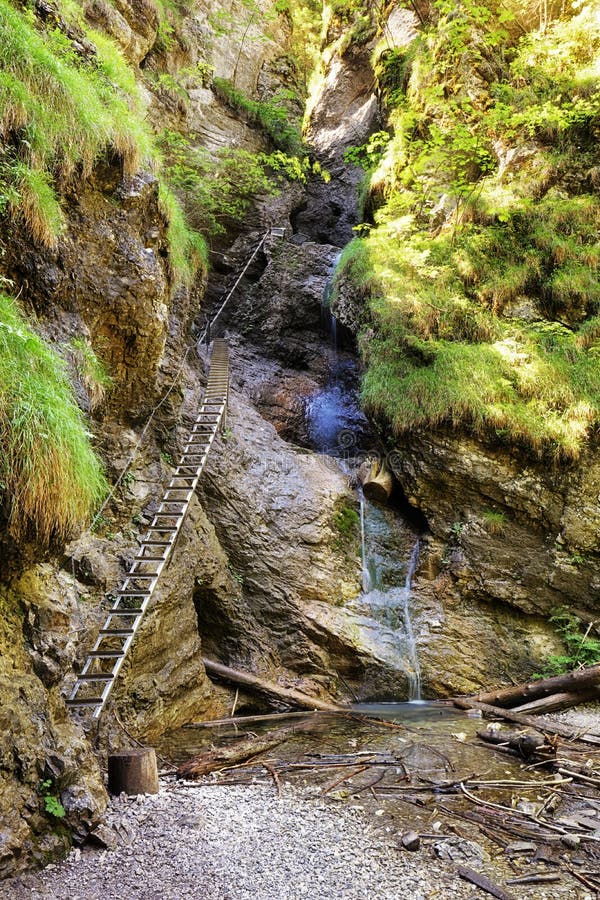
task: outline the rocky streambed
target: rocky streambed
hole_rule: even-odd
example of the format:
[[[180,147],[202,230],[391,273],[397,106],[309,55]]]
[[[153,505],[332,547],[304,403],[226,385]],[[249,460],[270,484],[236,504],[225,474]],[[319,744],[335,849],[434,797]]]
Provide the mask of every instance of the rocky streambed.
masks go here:
[[[67,861],[4,883],[9,900],[90,900],[137,897],[141,900],[180,900],[184,898],[298,900],[302,898],[360,900],[475,898],[490,895],[477,885],[485,884],[506,900],[522,897],[534,900],[591,900],[593,894],[570,873],[594,867],[594,822],[600,831],[599,802],[590,786],[578,792],[566,782],[527,768],[524,762],[479,743],[475,735],[482,721],[439,705],[400,704],[363,708],[364,712],[387,716],[386,723],[364,719],[352,720],[316,714],[294,722],[279,746],[241,766],[190,782],[163,775],[158,796],[114,797],[96,839],[71,853]],[[181,761],[209,744],[231,741],[242,733],[231,725],[209,729],[191,726],[161,740],[160,752]]]

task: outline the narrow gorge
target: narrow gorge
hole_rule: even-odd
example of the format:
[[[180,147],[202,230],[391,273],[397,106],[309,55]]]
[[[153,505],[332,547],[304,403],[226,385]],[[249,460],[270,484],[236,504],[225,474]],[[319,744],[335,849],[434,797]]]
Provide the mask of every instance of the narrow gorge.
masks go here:
[[[139,742],[152,745],[191,722],[272,711],[265,698],[207,676],[203,657],[332,704],[441,700],[548,674],[562,656],[564,669],[600,661],[597,615],[600,592],[599,338],[600,10],[597,3],[508,3],[272,0],[89,0],[0,0],[0,646],[0,880],[57,860],[98,826],[109,802],[104,775],[106,755]],[[98,724],[68,709],[65,702],[158,505],[201,406],[209,364],[206,327],[229,296],[209,335],[228,342],[231,376],[226,426],[215,441],[181,532]],[[365,481],[374,465],[388,478],[384,503],[370,498]],[[580,641],[574,659],[556,622],[563,616]]]

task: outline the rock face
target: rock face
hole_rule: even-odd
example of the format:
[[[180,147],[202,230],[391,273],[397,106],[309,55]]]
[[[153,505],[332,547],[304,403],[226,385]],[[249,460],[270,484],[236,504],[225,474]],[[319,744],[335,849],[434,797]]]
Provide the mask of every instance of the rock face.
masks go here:
[[[46,575],[29,584],[22,581],[0,592],[0,760],[0,878],[34,863],[44,864],[69,847],[72,834],[83,836],[100,817],[107,800],[99,764],[81,730],[67,713],[57,691],[55,658],[74,644],[67,627],[71,622],[71,613],[76,604],[59,578]],[[27,653],[25,637],[28,631],[31,636],[31,652]]]
[[[463,436],[443,435],[413,436],[394,457],[394,470],[410,500],[424,511],[433,534],[452,547],[449,570],[462,597],[506,604],[529,614],[547,616],[551,609],[562,604],[589,615],[597,608],[600,592],[597,561],[597,537],[600,527],[600,470],[595,456],[591,454],[575,467],[554,470],[526,463],[500,450],[493,450]]]

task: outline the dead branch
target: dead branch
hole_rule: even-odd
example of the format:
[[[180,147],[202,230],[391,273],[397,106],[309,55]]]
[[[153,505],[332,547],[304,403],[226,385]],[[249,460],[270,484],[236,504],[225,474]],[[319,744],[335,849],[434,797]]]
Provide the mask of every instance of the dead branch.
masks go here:
[[[459,876],[500,900],[514,900],[514,895],[508,893],[502,888],[494,883],[485,875],[476,872],[464,866],[458,866],[458,872]]]
[[[255,738],[238,741],[228,746],[203,752],[180,766],[177,771],[177,778],[184,779],[195,779],[214,771],[246,762],[251,759],[280,745],[284,739],[283,735],[275,736],[261,740]]]

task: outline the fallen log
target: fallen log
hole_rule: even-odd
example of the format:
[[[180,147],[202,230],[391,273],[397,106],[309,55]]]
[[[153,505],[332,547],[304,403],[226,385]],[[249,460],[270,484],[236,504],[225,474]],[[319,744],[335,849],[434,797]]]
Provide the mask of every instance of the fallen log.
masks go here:
[[[267,714],[240,716],[232,716],[224,718],[197,722],[191,722],[181,727],[186,728],[210,728],[230,725],[234,726],[241,725],[257,724],[272,721],[280,721],[298,718],[306,719],[308,715],[307,711],[296,711],[294,712],[272,713]]]
[[[556,756],[556,748],[541,734],[526,734],[522,732],[512,732],[504,730],[477,730],[477,736],[485,742],[496,745],[503,744],[518,753],[523,759],[530,760],[535,756],[542,756],[548,759]]]
[[[600,691],[595,691],[590,693],[566,692],[557,693],[544,697],[539,698],[518,706],[510,707],[514,712],[533,713],[538,714],[558,711],[574,707],[582,703],[600,699]]]
[[[515,712],[511,710],[486,704],[473,699],[463,698],[458,698],[453,701],[455,706],[462,709],[478,709],[485,714],[526,726],[548,734],[556,734],[570,740],[578,740],[594,744],[600,744],[600,735],[579,733],[576,728],[571,727],[544,719]]]
[[[195,779],[217,770],[241,764],[263,753],[271,750],[282,743],[285,738],[283,734],[272,733],[271,737],[246,739],[236,742],[225,747],[204,751],[181,765],[177,770],[176,775],[177,779]]]
[[[239,684],[293,706],[305,708],[311,710],[321,710],[329,712],[348,712],[350,708],[330,702],[321,700],[294,689],[284,688],[274,683],[210,660],[202,658],[207,674],[235,684]]]
[[[468,699],[500,707],[510,708],[543,697],[562,692],[577,693],[600,691],[600,663],[596,665],[549,678],[532,681],[488,692],[481,692]]]

